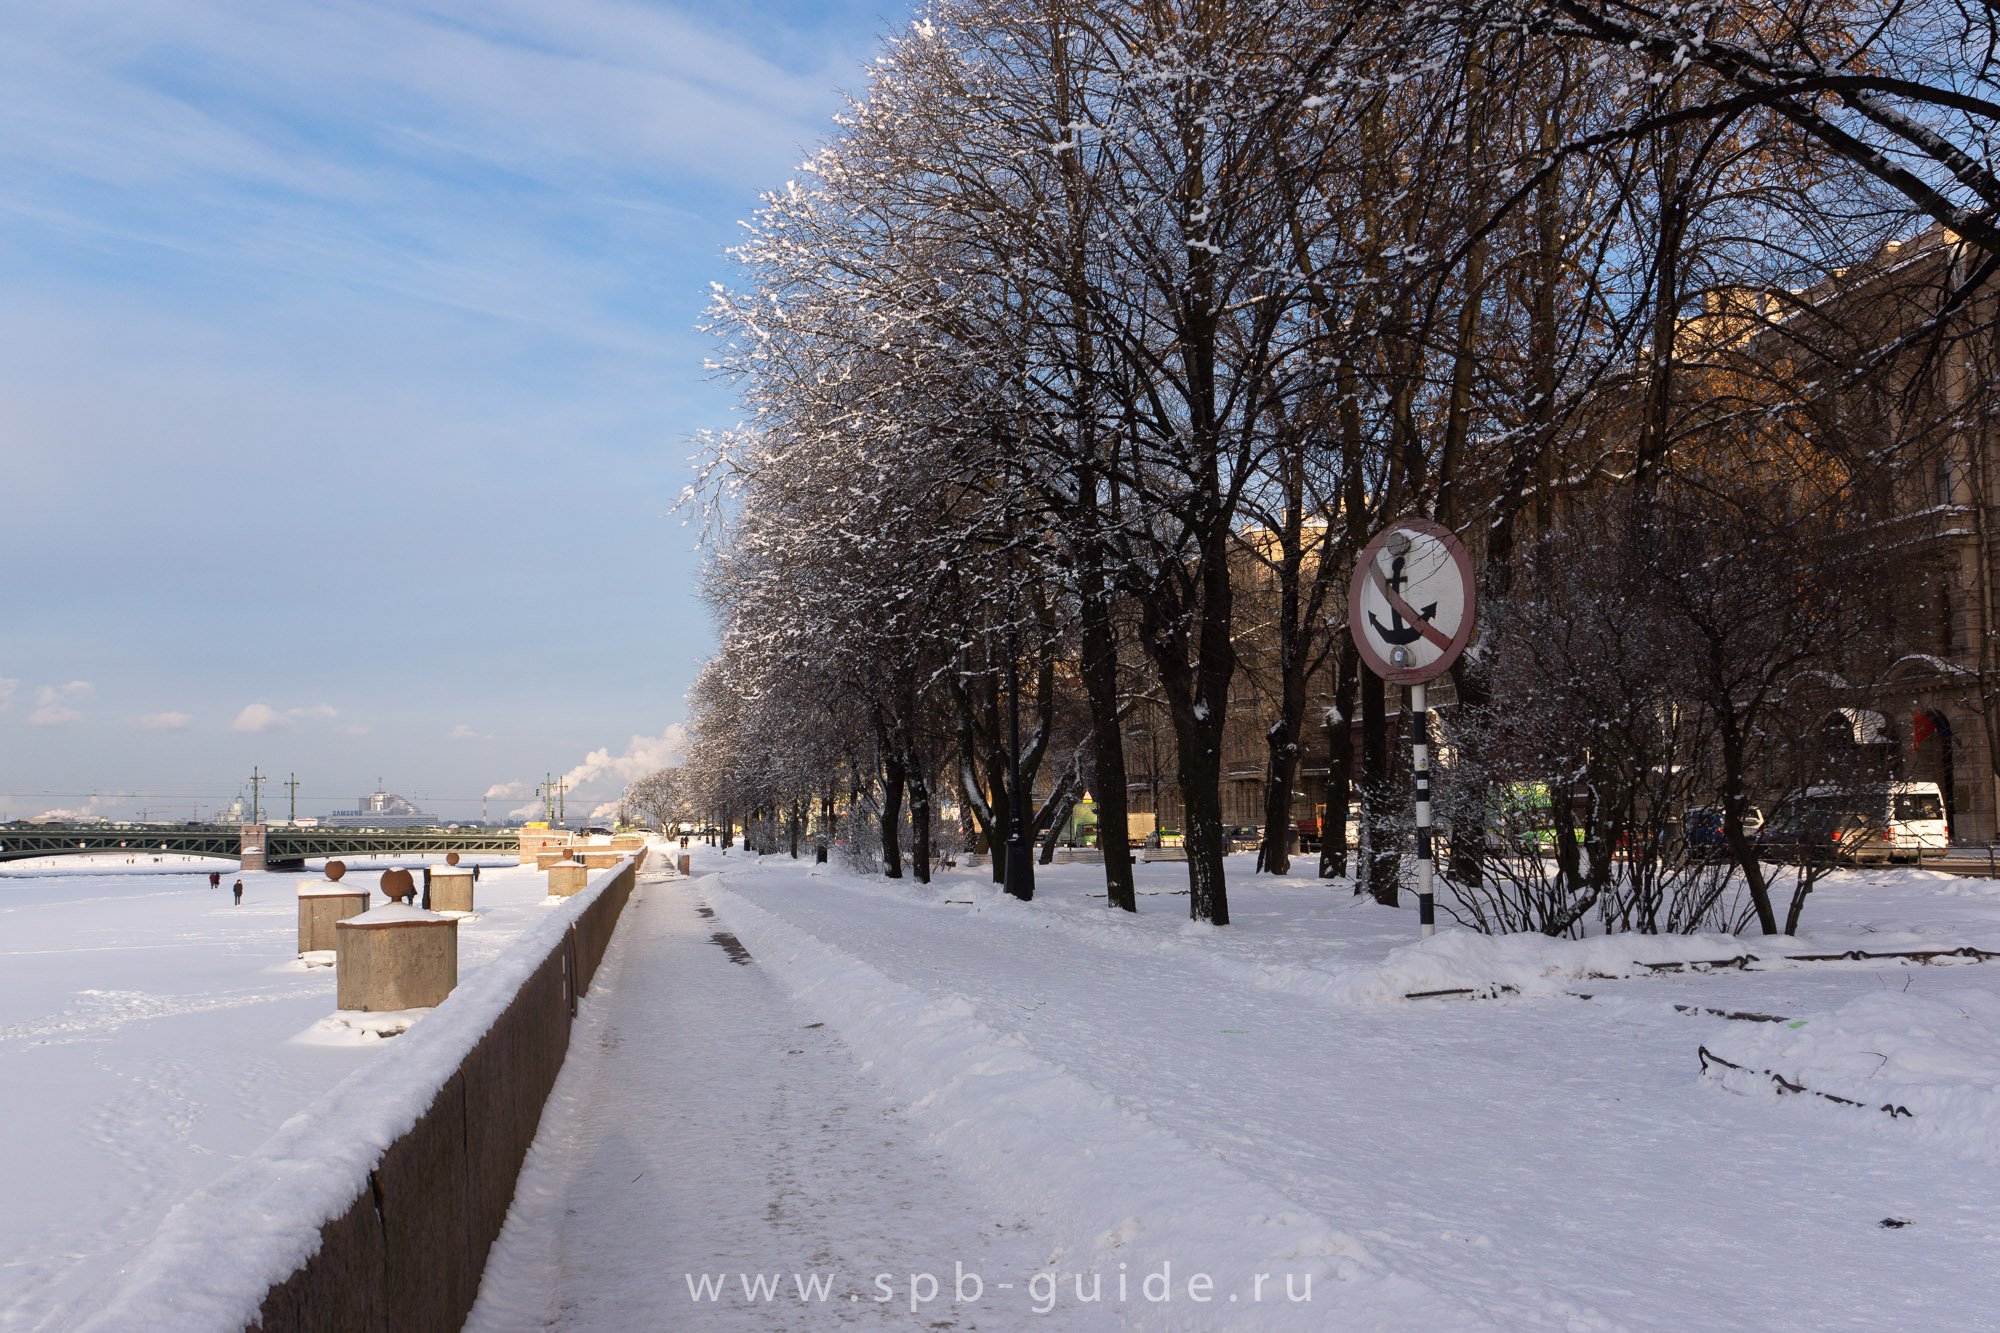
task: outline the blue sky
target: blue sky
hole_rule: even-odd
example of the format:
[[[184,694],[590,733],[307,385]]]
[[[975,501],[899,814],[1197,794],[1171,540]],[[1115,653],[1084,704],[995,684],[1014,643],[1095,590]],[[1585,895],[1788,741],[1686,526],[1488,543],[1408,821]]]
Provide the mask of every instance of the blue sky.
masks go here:
[[[573,771],[585,785],[572,808],[607,799],[670,746],[711,629],[695,595],[691,531],[671,515],[695,431],[727,423],[730,391],[707,380],[696,328],[709,281],[730,279],[724,252],[760,190],[782,186],[905,10],[892,3],[364,3],[351,0],[0,3],[0,818],[55,809],[184,814],[229,799],[252,771],[297,774],[301,814],[349,805],[379,779],[449,816],[524,794],[544,773]]]

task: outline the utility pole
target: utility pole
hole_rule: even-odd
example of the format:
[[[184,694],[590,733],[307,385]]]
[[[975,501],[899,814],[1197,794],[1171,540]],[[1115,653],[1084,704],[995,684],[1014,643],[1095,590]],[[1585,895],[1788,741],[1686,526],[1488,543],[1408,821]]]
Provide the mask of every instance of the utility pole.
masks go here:
[[[288,787],[289,795],[289,811],[288,822],[296,823],[296,792],[299,785],[295,773],[291,773],[287,782],[281,785]]]
[[[266,780],[261,775],[257,767],[253,766],[252,784],[253,790],[253,798],[252,823],[261,823],[261,783]]]
[[[566,810],[565,801],[567,786],[566,779],[557,781],[557,822],[566,827]]]

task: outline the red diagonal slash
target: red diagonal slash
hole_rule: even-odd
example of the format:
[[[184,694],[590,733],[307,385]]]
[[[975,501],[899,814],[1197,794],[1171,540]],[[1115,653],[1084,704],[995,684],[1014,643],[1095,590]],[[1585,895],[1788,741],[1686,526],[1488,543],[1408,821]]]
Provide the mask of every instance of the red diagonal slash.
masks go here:
[[[1453,640],[1417,614],[1415,610],[1389,586],[1380,566],[1379,558],[1369,561],[1369,572],[1372,583],[1385,598],[1393,611],[1418,629],[1423,637],[1441,650],[1449,650]]]

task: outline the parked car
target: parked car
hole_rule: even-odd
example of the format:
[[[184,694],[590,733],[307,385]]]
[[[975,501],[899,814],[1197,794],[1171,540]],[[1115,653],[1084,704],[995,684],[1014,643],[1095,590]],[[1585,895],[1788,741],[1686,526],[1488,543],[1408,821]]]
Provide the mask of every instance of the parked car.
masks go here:
[[[1808,795],[1785,800],[1761,829],[1757,842],[1760,858],[1780,862],[1833,861],[1841,859],[1842,842],[1855,847],[1870,838],[1864,818],[1848,808],[1845,799]]]
[[[1726,852],[1723,809],[1720,805],[1690,808],[1683,816],[1683,829],[1690,852],[1697,856],[1720,855]],[[1745,835],[1755,844],[1765,825],[1764,817],[1756,807],[1746,807],[1742,821]]]
[[[1758,842],[1791,860],[1803,851],[1822,852],[1839,861],[1858,865],[1919,859],[1925,851],[1945,849],[1950,842],[1941,791],[1935,782],[1891,782],[1849,787],[1817,786],[1786,802]]]
[[[1263,829],[1259,826],[1238,825],[1240,826],[1226,826],[1224,832],[1229,852],[1254,851],[1261,846],[1263,838]]]

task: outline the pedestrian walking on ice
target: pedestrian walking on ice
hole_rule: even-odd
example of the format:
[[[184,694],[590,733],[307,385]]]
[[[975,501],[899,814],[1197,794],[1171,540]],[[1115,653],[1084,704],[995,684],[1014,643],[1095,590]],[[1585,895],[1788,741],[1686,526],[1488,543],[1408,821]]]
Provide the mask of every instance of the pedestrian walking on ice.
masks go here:
[[[235,881],[233,889],[235,905],[240,905],[243,893],[243,882],[239,879]]]
[[[209,875],[209,881],[211,888],[216,888],[220,886],[220,873],[211,871]]]

